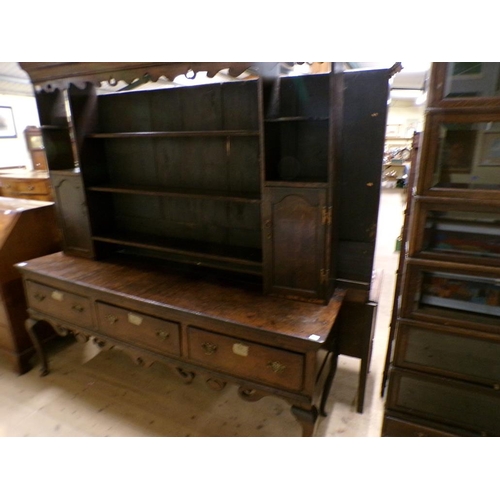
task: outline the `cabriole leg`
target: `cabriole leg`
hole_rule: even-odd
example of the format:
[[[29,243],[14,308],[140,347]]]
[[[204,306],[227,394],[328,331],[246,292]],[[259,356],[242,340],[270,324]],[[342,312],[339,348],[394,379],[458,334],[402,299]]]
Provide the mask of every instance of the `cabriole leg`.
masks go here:
[[[40,376],[46,376],[49,372],[48,361],[44,350],[36,332],[36,327],[39,321],[29,318],[25,321],[25,326],[28,333],[36,351],[41,363]]]
[[[302,426],[302,437],[313,437],[316,429],[316,425],[318,418],[318,410],[313,405],[310,409],[306,409],[292,405],[291,410],[299,424]]]

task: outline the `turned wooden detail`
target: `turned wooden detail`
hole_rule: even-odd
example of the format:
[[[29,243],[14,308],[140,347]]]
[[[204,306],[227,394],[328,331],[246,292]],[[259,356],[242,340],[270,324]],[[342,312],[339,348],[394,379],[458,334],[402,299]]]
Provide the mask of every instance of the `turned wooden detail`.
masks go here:
[[[267,393],[254,389],[242,386],[238,388],[238,395],[244,400],[250,402],[255,402],[259,400],[268,395]]]
[[[227,384],[228,383],[219,379],[209,378],[206,381],[206,383],[212,390],[219,391],[223,390],[226,386]]]
[[[90,336],[80,332],[73,331],[72,333],[77,342],[81,343],[85,343],[89,341],[90,337]]]
[[[195,374],[195,373],[191,371],[187,371],[180,367],[174,367],[173,370],[175,374],[183,380],[186,384],[190,384],[194,380]]]

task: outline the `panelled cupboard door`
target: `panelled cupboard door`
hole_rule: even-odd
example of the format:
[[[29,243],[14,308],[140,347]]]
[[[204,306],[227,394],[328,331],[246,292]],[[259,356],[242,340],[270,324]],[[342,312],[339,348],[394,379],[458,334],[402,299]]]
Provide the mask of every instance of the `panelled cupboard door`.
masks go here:
[[[93,254],[93,247],[91,239],[91,234],[83,185],[82,180],[79,174],[74,174],[69,171],[53,171],[51,174],[51,180],[56,200],[56,209],[60,226],[62,230],[64,251],[69,255],[92,258]]]
[[[326,189],[276,187],[266,189],[263,198],[263,220],[264,284],[266,293],[291,298],[309,299],[316,301],[326,301],[328,278],[326,230],[329,224],[327,220]]]

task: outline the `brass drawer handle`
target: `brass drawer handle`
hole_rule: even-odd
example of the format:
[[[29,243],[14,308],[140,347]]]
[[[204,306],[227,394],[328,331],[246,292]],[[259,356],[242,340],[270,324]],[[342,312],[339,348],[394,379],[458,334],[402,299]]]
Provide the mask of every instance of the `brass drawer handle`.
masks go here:
[[[270,362],[266,365],[275,373],[279,373],[277,374],[284,373],[282,372],[286,369],[286,365],[284,365],[276,361],[272,361],[274,362]]]
[[[210,355],[214,354],[217,350],[218,346],[214,344],[209,342],[206,342],[202,344],[202,348],[205,354],[206,355]]]
[[[40,302],[44,300],[46,297],[47,296],[41,293],[38,292],[34,294],[34,298],[38,301]]]
[[[168,339],[170,335],[169,332],[163,331],[164,330],[160,330],[156,332],[156,335],[159,339],[164,340]]]
[[[72,305],[72,310],[74,310],[78,312],[82,312],[84,311],[84,307],[82,305],[76,304],[74,305]]]
[[[35,186],[33,185],[29,185],[27,188],[28,191],[33,191],[35,188]]]
[[[116,323],[118,320],[119,319],[115,316],[111,315],[107,315],[106,318],[109,323],[112,324]]]

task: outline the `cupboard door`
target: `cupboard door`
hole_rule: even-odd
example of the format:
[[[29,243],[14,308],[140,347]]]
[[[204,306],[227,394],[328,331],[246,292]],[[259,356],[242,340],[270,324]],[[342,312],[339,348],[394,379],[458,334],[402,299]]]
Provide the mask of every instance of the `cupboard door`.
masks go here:
[[[84,257],[93,257],[93,250],[88,215],[86,205],[83,184],[79,175],[62,172],[51,172],[51,178],[56,200],[56,207],[60,225],[63,235],[64,250],[66,254]]]
[[[329,272],[326,257],[326,248],[327,242],[326,229],[331,223],[330,213],[326,204],[326,193],[325,189],[300,188],[269,188],[265,191],[263,200],[264,276],[265,293],[276,295],[321,301],[326,301]]]

